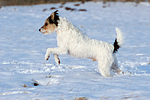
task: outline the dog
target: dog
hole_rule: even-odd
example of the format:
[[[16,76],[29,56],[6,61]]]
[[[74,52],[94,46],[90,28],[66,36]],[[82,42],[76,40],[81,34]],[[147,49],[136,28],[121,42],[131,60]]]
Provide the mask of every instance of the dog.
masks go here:
[[[58,11],[57,9],[56,11],[51,14],[45,21],[44,25],[38,30],[45,35],[54,33],[55,31],[57,34],[57,43],[58,47],[54,48],[48,48],[46,53],[45,56],[45,60],[48,60],[50,56],[51,52],[52,54],[53,52],[54,58],[57,64],[60,64],[60,60],[58,56],[59,55],[64,54],[68,54],[74,57],[86,59],[91,59],[94,61],[98,61],[98,69],[102,76],[107,77],[111,77],[118,73],[118,74],[122,72],[119,68],[118,65],[117,58],[115,54],[121,46],[123,42],[123,36],[121,31],[117,28],[116,27],[117,37],[113,45],[103,41],[95,40],[97,39],[92,39],[85,35],[77,28],[67,19],[59,16]]]

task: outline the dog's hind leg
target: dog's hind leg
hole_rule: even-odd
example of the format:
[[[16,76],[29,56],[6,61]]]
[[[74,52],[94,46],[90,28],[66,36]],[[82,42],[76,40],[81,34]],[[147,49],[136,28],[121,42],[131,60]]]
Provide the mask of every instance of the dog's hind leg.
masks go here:
[[[113,72],[119,74],[123,73],[125,72],[121,72],[123,71],[119,69],[117,64],[112,64],[111,69]]]
[[[124,75],[124,72],[123,71],[119,69],[118,64],[117,58],[115,54],[114,56],[114,61],[111,67],[111,70],[115,73],[119,74],[123,73]]]
[[[59,59],[57,54],[53,54],[55,61],[59,66],[60,63],[60,59]]]
[[[102,76],[107,77],[112,77],[110,71],[110,62],[106,60],[107,61],[104,60],[102,61],[98,61],[98,66],[99,72],[100,72]]]

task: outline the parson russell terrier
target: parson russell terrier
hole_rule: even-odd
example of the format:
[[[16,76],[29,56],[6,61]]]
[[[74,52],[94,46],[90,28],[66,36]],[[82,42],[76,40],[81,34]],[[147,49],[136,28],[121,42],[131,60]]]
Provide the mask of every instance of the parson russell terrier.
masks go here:
[[[118,67],[118,64],[117,59],[115,54],[120,47],[123,41],[123,39],[122,32],[117,28],[116,27],[117,37],[113,45],[105,42],[89,38],[89,37],[85,35],[74,26],[68,19],[60,17],[58,14],[58,10],[57,10],[51,14],[45,21],[44,25],[39,29],[40,32],[44,34],[51,34],[54,32],[58,33],[57,34],[57,43],[58,47],[54,48],[48,48],[46,53],[45,56],[45,60],[48,60],[50,56],[51,53],[53,53],[55,60],[57,64],[60,64],[60,59],[59,61],[58,55],[64,54],[68,54],[74,57],[87,59],[91,59],[94,61],[98,61],[98,69],[102,76],[107,77],[112,77],[115,73],[119,73],[118,74],[122,72]]]

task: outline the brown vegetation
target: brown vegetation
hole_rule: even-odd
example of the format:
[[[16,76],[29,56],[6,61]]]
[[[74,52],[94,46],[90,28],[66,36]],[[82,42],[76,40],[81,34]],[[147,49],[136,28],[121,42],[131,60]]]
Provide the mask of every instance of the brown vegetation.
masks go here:
[[[66,10],[75,11],[76,9],[75,8],[65,7]]]
[[[80,6],[80,4],[74,4],[74,6]]]
[[[51,7],[50,10],[58,9],[56,7]]]
[[[62,6],[67,2],[79,2],[80,1],[82,5],[83,2],[84,3],[90,1],[94,1],[95,2],[99,1],[103,1],[103,3],[110,2],[111,1],[115,2],[119,0],[1,0],[0,1],[0,6],[16,5],[31,5],[40,4],[55,3],[62,3],[62,5],[60,6]],[[125,2],[133,2],[140,3],[138,2],[143,2],[146,0],[120,0],[118,1]],[[75,6],[79,6],[80,4],[78,4],[73,5]],[[149,1],[150,3],[150,0],[148,0]]]
[[[77,11],[88,11],[85,9],[80,9]]]
[[[75,100],[89,100],[85,97],[78,97],[80,98],[75,98]]]
[[[25,83],[23,86],[24,87],[28,87]]]

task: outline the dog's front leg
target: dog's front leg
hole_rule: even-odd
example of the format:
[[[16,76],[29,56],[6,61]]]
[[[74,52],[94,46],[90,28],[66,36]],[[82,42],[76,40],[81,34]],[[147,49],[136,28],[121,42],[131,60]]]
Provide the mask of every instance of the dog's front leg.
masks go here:
[[[60,63],[60,59],[59,59],[57,54],[53,54],[55,61],[59,66]]]
[[[46,62],[49,58],[51,53],[50,48],[48,48],[46,53],[45,56],[45,57]]]
[[[59,62],[58,58],[59,60],[58,55],[65,54],[67,54],[67,50],[65,49],[63,49],[59,47],[57,48],[48,48],[46,53],[45,56],[45,58],[46,62],[49,58],[51,53],[55,54],[54,55],[55,61]]]

